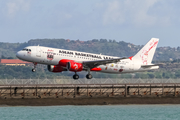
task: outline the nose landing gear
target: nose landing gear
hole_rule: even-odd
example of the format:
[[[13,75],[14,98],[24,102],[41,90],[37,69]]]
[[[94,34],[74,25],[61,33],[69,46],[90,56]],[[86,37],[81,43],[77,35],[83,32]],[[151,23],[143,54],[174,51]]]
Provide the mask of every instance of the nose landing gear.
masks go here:
[[[35,72],[36,71],[36,67],[37,63],[33,63],[34,65],[34,69],[33,67],[32,72]]]

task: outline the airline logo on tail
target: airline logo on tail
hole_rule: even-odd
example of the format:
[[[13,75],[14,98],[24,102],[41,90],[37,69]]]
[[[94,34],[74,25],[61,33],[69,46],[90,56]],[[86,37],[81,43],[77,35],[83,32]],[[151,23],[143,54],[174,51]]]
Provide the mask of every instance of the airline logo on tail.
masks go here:
[[[152,40],[148,43],[147,47],[145,47],[142,51],[141,55],[140,56],[142,60],[142,63],[145,65],[149,64],[148,63],[148,56],[150,51],[157,46],[158,42],[158,39],[154,39]]]

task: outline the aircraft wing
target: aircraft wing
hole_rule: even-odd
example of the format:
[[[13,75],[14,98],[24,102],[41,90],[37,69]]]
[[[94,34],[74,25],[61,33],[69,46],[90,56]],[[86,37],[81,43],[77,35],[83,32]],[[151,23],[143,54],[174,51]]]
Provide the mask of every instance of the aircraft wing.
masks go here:
[[[128,58],[124,57],[122,58],[118,58],[112,59],[102,60],[88,61],[83,61],[82,63],[85,68],[91,68],[89,69],[96,67],[100,65],[104,65],[110,63],[116,63],[120,61],[121,60],[126,59],[130,59]]]

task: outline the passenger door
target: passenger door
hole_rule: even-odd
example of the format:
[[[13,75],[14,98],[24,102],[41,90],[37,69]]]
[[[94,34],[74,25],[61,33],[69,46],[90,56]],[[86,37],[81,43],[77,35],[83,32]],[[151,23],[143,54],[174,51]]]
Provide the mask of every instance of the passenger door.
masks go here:
[[[38,45],[36,48],[36,55],[37,57],[41,57],[41,49]]]

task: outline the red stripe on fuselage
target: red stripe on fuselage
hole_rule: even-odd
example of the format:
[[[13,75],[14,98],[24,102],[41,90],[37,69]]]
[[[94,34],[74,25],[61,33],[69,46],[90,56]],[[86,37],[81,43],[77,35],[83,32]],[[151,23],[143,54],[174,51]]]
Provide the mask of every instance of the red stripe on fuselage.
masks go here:
[[[98,67],[99,68],[92,68],[91,71],[101,71],[102,69]]]

